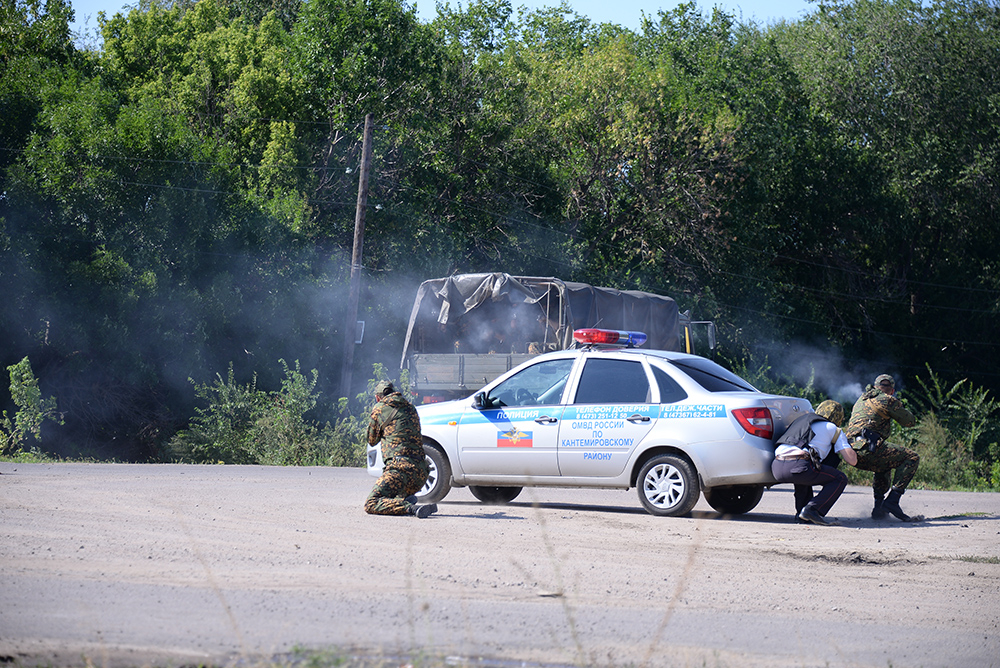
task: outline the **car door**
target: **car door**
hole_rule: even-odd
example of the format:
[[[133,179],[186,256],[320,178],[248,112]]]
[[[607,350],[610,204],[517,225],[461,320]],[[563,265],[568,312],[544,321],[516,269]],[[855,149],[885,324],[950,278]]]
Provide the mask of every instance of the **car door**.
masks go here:
[[[651,384],[645,367],[641,360],[598,356],[586,358],[573,399],[563,413],[563,419],[559,434],[558,462],[561,475],[565,477],[613,477],[622,473],[635,447],[655,425],[659,414],[659,406],[652,403]]]
[[[489,390],[490,408],[470,408],[464,412],[458,427],[458,449],[462,469],[467,476],[490,476],[501,475],[524,476],[558,476],[557,440],[564,409],[561,402],[565,387],[574,363],[573,357],[541,361],[527,367]]]

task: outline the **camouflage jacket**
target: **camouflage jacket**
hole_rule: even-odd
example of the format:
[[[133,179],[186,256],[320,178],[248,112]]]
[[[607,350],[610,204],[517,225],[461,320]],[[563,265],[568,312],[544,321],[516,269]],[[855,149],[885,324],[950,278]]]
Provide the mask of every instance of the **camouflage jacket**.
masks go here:
[[[883,440],[887,439],[891,433],[893,419],[905,428],[915,425],[915,417],[903,407],[902,402],[894,396],[886,394],[870,384],[854,405],[850,421],[845,431],[845,435],[850,440],[859,435],[865,427],[878,433]]]
[[[387,467],[393,459],[407,459],[417,462],[424,462],[424,454],[419,417],[413,405],[405,399],[401,393],[395,392],[378,401],[372,411],[367,433],[368,443],[374,445],[381,441],[383,461]]]

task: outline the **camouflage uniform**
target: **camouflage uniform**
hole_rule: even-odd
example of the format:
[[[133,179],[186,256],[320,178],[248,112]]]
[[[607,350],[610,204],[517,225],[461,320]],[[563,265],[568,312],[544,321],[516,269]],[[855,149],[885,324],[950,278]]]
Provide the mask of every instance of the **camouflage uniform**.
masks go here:
[[[368,443],[375,446],[380,440],[384,466],[383,472],[376,482],[364,505],[365,511],[370,514],[391,515],[414,515],[417,507],[404,498],[418,492],[426,482],[430,468],[426,461],[422,441],[419,417],[414,407],[398,392],[393,391],[390,385],[389,392],[378,401],[372,411],[367,433]]]
[[[916,452],[887,443],[887,439],[891,433],[893,420],[907,428],[915,424],[915,418],[902,404],[898,398],[882,391],[877,384],[867,386],[864,392],[854,405],[852,417],[844,434],[856,449],[858,460],[856,468],[874,472],[873,491],[875,502],[873,517],[883,516],[882,503],[891,486],[890,500],[898,510],[898,498],[906,489],[916,472],[919,464],[919,456]],[[892,384],[891,376],[883,375],[876,378],[876,383],[883,379]],[[874,437],[865,440],[865,430]],[[870,450],[868,444],[874,440],[874,447]]]

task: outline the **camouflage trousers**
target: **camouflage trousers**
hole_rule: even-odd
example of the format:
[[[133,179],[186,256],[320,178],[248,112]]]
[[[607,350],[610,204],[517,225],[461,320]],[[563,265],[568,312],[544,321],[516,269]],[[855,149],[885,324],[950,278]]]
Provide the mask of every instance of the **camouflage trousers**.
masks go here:
[[[428,477],[429,467],[425,461],[415,462],[408,459],[394,459],[383,471],[382,475],[377,480],[364,505],[364,509],[368,514],[385,515],[411,515],[414,506],[405,501],[405,497],[416,493],[423,487]]]
[[[914,451],[889,444],[882,440],[871,453],[865,447],[856,451],[859,458],[855,468],[874,472],[873,493],[876,498],[883,498],[890,489],[890,484],[900,490],[904,491],[916,473],[919,463],[919,455]]]

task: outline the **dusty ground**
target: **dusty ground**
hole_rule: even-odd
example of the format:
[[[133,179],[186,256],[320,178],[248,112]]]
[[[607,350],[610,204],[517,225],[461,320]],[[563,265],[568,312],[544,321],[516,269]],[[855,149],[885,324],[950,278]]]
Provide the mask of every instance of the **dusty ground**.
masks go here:
[[[850,487],[832,513],[846,522],[841,528],[794,524],[790,486],[769,490],[757,510],[740,518],[723,518],[701,501],[690,518],[659,519],[642,512],[635,491],[527,490],[509,507],[483,506],[465,490],[453,490],[432,519],[367,517],[360,508],[372,481],[363,470],[153,465],[0,465],[0,663],[29,666],[247,665],[303,647],[341,657],[376,656],[399,666],[413,650],[421,654],[415,665],[466,664],[508,665],[535,664],[638,666],[1000,666],[1000,495],[913,491],[904,496],[904,509],[930,518],[919,526],[869,520],[870,489]]]

